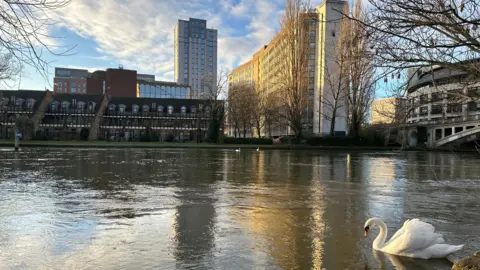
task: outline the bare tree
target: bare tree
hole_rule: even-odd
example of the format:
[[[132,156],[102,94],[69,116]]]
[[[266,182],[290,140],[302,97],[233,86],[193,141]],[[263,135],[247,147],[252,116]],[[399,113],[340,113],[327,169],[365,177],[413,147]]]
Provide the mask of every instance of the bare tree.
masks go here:
[[[252,126],[254,126],[254,112],[257,107],[257,96],[253,83],[248,82],[234,84],[229,90],[228,105],[229,119],[233,125],[236,131],[240,134],[240,130],[244,138],[247,137],[247,133],[252,130]]]
[[[227,95],[228,77],[229,71],[224,68],[219,70],[215,81],[215,76],[212,74],[207,74],[203,79],[203,83],[205,87],[205,93],[203,97],[206,99],[211,109],[211,120],[209,126],[208,135],[208,140],[212,142],[219,143],[221,139],[221,134],[223,134],[224,125],[225,117],[225,99]]]
[[[25,65],[32,66],[47,79],[49,62],[44,59],[44,51],[54,55],[67,55],[72,48],[65,48],[60,52],[58,51],[59,47],[50,43],[57,38],[48,34],[49,28],[56,22],[50,17],[51,12],[64,7],[70,3],[70,0],[3,0],[0,4],[0,20],[2,23],[0,30],[0,53],[3,58],[8,58],[15,70]]]
[[[276,95],[270,93],[264,92],[263,91],[261,99],[262,97],[263,106],[262,104],[263,110],[264,121],[263,124],[266,137],[267,135],[270,139],[272,136],[272,129],[274,124],[275,126],[276,120],[275,122],[277,104],[278,102],[276,98]]]
[[[360,22],[365,15],[361,0],[357,0],[353,11],[351,15],[353,19],[348,21],[348,26],[345,30],[346,39],[345,43],[346,49],[347,66],[348,70],[347,73],[349,78],[347,95],[348,99],[348,110],[350,127],[349,134],[356,137],[360,135],[361,126],[366,122],[375,94],[375,88],[379,77],[372,62],[371,45],[373,41],[370,39],[367,28]]]
[[[279,120],[289,126],[293,131],[297,139],[301,138],[302,134],[302,123],[305,117],[305,110],[308,100],[308,57],[309,52],[308,39],[308,34],[309,25],[307,22],[309,15],[309,3],[301,0],[287,0],[284,12],[280,22],[281,26],[280,36],[281,40],[277,46],[280,46],[279,62],[275,80],[276,93],[278,97],[278,107],[276,110]]]
[[[393,0],[370,0],[369,15],[356,18],[350,15],[350,18],[360,23],[366,30],[366,34],[372,41],[371,48],[374,52],[374,64],[378,67],[394,70],[398,72],[410,68],[438,66],[465,73],[469,79],[478,79],[480,75],[480,65],[478,59],[480,55],[480,2],[473,0],[429,0],[415,1]]]
[[[323,108],[320,113],[330,121],[330,128],[329,135],[334,137],[335,131],[335,127],[337,118],[341,109],[346,107],[346,103],[349,84],[349,69],[351,48],[350,48],[352,41],[349,33],[351,21],[349,20],[344,20],[341,25],[340,38],[336,43],[331,44],[333,51],[332,63],[329,65],[325,65],[324,72],[324,85],[322,90],[321,88],[320,102]],[[345,7],[345,12],[347,12],[348,7]]]
[[[268,96],[263,88],[258,87],[255,83],[253,86],[254,91],[252,93],[251,100],[253,107],[252,112],[251,110],[252,115],[252,119],[254,128],[257,133],[258,138],[261,138],[262,134],[262,131],[264,131],[265,125],[270,116],[269,110],[267,108]]]
[[[8,54],[5,54],[0,56],[0,83],[7,83],[11,80],[15,78],[15,76],[19,73],[20,69],[20,68],[19,64],[15,61],[14,60],[12,55]]]
[[[325,89],[320,92],[324,93],[320,96],[320,101],[322,105],[325,109],[322,114],[325,118],[331,122],[330,128],[329,135],[334,137],[335,131],[335,126],[338,115],[339,110],[345,107],[346,103],[345,101],[347,92],[348,84],[348,79],[345,66],[346,64],[343,57],[339,56],[335,61],[338,65],[338,70],[331,72],[328,67],[325,67]]]

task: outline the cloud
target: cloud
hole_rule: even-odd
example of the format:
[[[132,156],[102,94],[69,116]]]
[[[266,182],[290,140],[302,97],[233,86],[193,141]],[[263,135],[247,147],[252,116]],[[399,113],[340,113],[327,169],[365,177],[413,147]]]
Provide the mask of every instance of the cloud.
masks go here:
[[[93,72],[97,70],[105,70],[105,67],[93,67],[79,66],[71,65],[67,65],[63,67],[67,68],[78,69],[88,70],[89,72]]]
[[[192,0],[187,2],[183,1],[167,0],[162,1],[152,0],[119,1],[115,0],[98,1],[94,0],[76,0],[66,7],[54,13],[55,19],[61,22],[59,26],[64,27],[87,39],[93,40],[96,44],[95,50],[101,54],[98,58],[108,60],[121,64],[130,69],[136,69],[141,73],[154,73],[159,79],[168,80],[173,80],[174,54],[174,29],[178,19],[186,19],[190,17],[206,19],[208,23],[208,27],[217,29],[219,34],[218,54],[219,58],[219,67],[226,67],[231,69],[242,62],[251,58],[252,54],[270,41],[278,30],[278,14],[284,0],[243,0],[239,1],[227,0],[212,1],[208,0]]]

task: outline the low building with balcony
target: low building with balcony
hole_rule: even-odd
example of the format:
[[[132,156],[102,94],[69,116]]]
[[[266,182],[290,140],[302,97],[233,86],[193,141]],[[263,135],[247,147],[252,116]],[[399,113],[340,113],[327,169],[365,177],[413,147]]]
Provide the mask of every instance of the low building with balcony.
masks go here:
[[[139,141],[143,140],[154,141],[204,141],[211,121],[212,101],[193,99],[169,98],[144,98],[111,96],[107,94],[99,95],[56,94],[49,91],[20,91],[0,91],[0,139],[13,139],[15,132],[18,128],[23,130],[27,139],[56,140],[74,140],[92,138],[103,140],[130,141]],[[15,127],[20,119],[26,120],[22,127]],[[91,136],[91,132],[95,132],[95,136]]]
[[[407,123],[411,125],[424,126],[428,127],[428,140],[427,144],[431,147],[437,147],[446,145],[454,142],[459,143],[470,142],[477,139],[477,135],[480,130],[480,82],[470,80],[465,72],[459,71],[437,66],[410,70],[408,76],[409,82],[407,88],[407,102],[408,114]]]

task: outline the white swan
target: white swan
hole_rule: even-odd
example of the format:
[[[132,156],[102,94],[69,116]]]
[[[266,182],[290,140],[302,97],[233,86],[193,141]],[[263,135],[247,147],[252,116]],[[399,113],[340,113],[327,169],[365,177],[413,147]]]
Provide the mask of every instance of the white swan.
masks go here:
[[[239,152],[240,152],[240,148],[239,148],[234,151]]]
[[[256,151],[260,151],[260,150],[258,146]]]
[[[376,225],[381,229],[379,234],[373,243],[373,249],[387,253],[402,256],[425,259],[436,258],[443,258],[450,254],[463,248],[463,244],[458,246],[445,244],[445,242],[442,235],[434,232],[435,228],[430,224],[421,221],[417,219],[407,220],[402,227],[391,238],[387,243],[385,243],[387,235],[387,227],[381,219],[375,218],[371,218],[364,224],[365,236],[368,236],[369,230]]]

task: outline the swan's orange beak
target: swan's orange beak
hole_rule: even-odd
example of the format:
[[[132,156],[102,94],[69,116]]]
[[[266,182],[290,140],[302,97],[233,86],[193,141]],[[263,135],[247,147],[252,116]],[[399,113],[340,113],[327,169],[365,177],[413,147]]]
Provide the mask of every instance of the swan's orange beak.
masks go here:
[[[364,233],[365,237],[369,236],[368,235],[368,231],[366,229]]]

